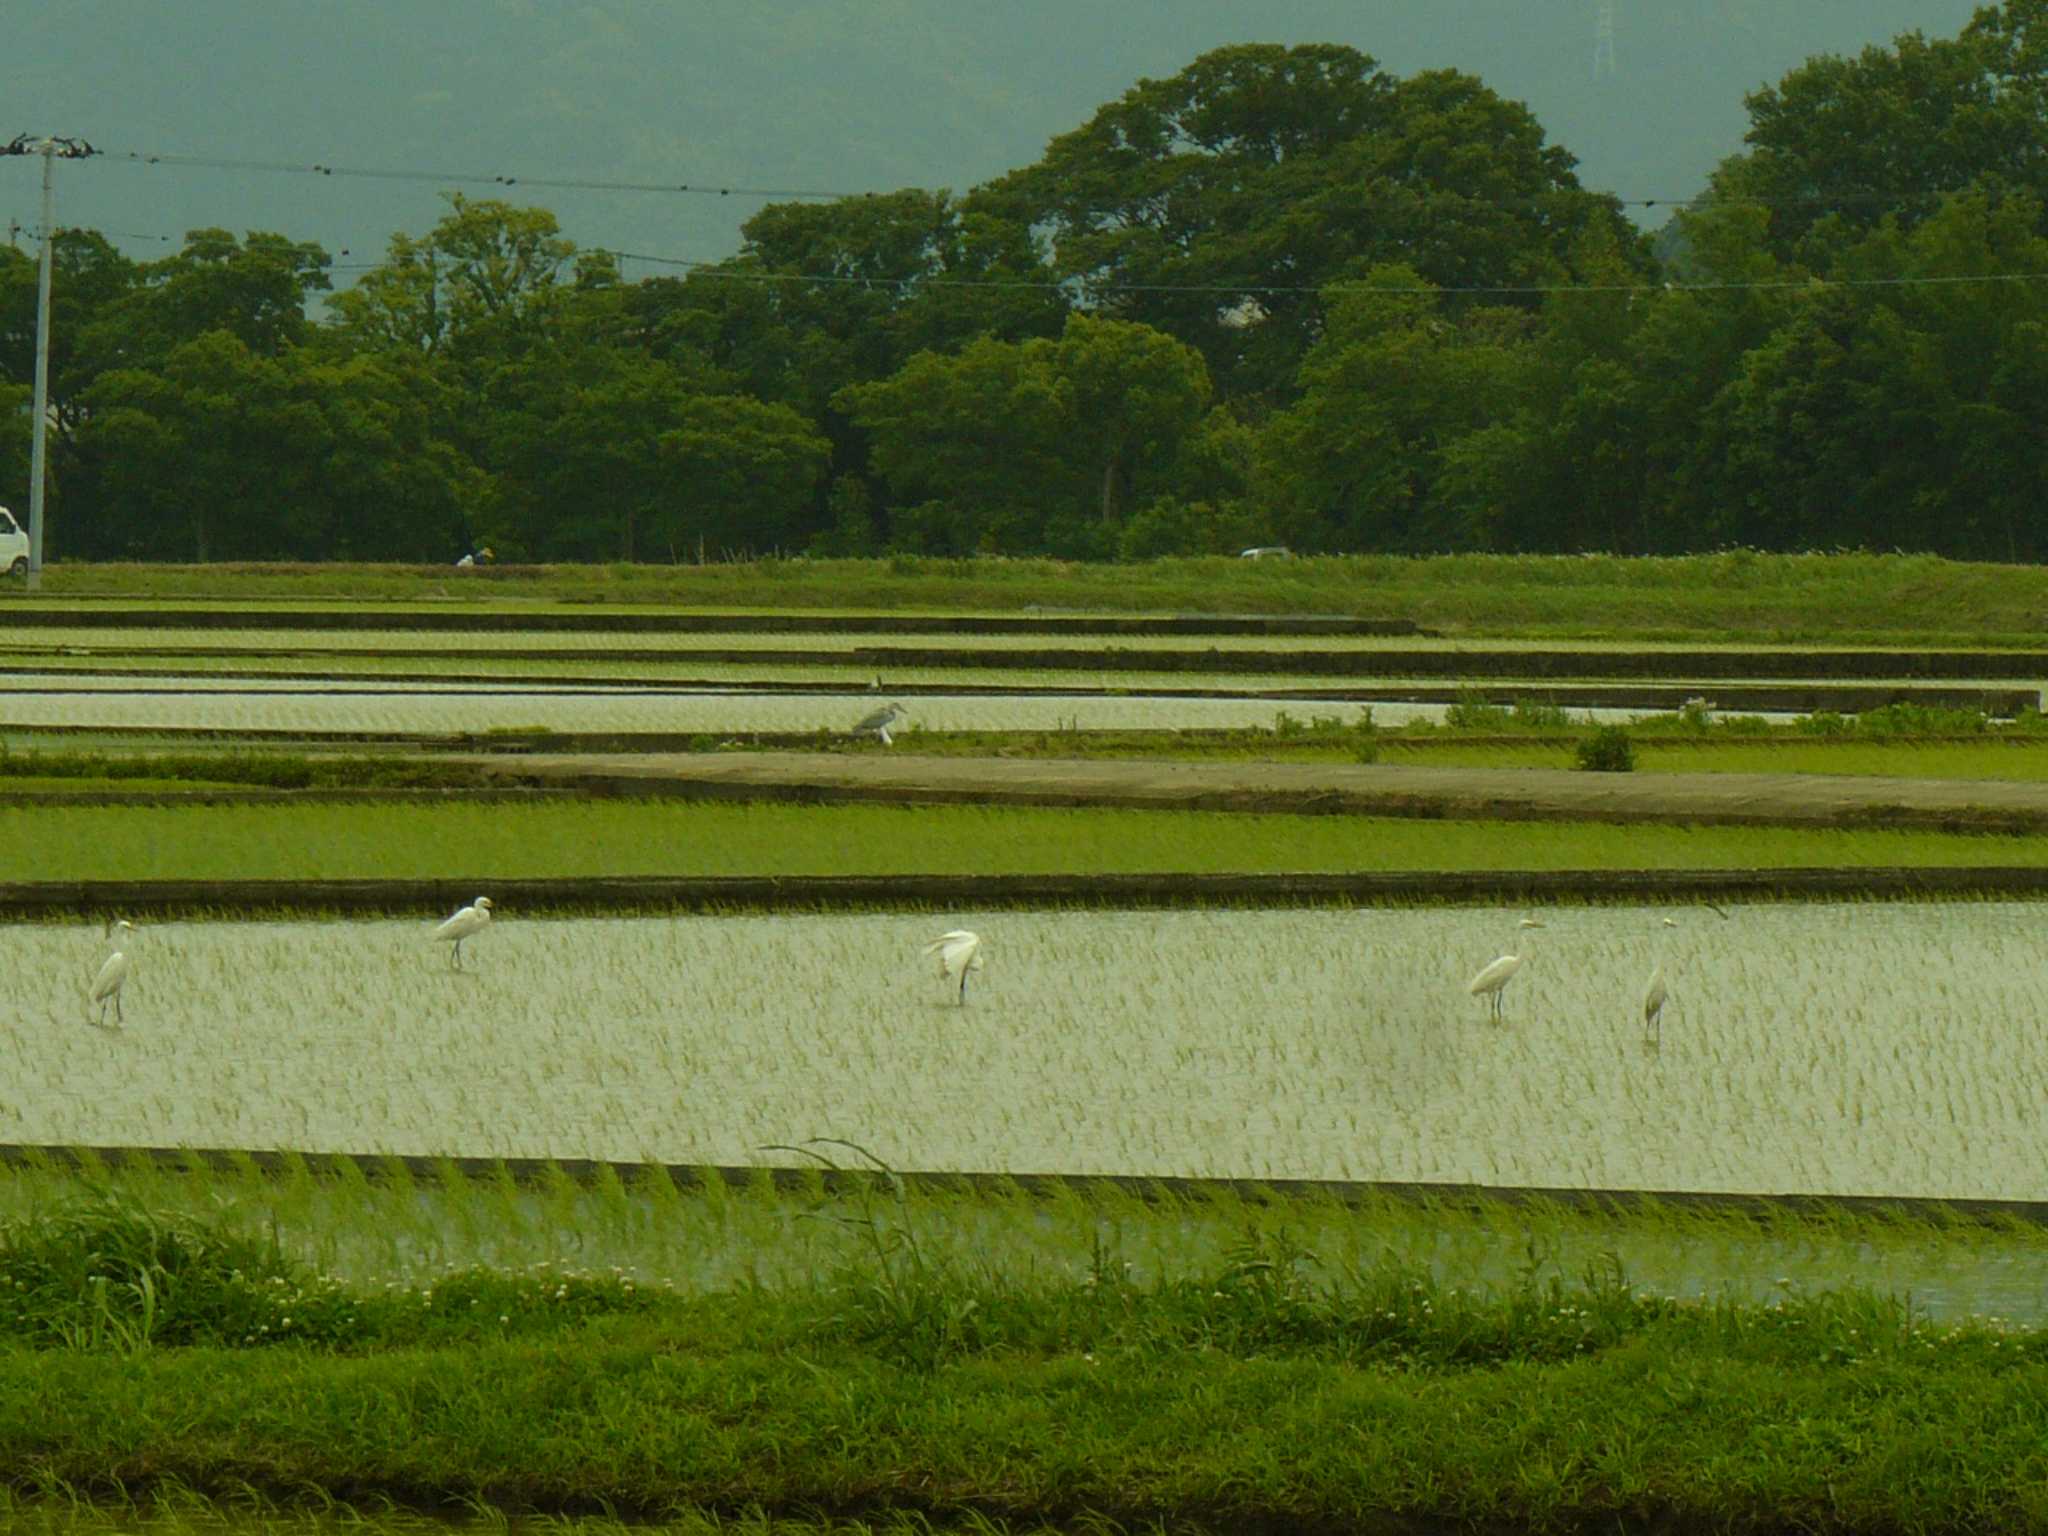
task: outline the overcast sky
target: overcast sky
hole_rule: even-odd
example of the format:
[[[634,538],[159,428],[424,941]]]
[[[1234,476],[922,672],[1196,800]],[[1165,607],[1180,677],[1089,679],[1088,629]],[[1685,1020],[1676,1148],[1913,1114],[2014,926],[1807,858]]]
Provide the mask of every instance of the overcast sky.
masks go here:
[[[1529,104],[1552,137],[1580,157],[1583,181],[1630,198],[1689,198],[1718,159],[1741,148],[1743,94],[1819,51],[1853,52],[1910,28],[1953,36],[1976,7],[1968,0],[1613,0],[1613,74],[1594,77],[1597,0],[866,0],[178,0],[23,0],[9,23],[1,141],[19,132],[81,135],[109,154],[58,169],[58,223],[102,228],[136,258],[165,254],[189,228],[267,229],[325,244],[343,269],[378,258],[393,230],[424,232],[440,215],[445,188],[551,206],[577,243],[678,258],[720,259],[736,249],[739,223],[779,189],[849,193],[914,185],[965,188],[1037,157],[1049,137],[1074,127],[1141,76],[1169,76],[1206,49],[1238,41],[1336,41],[1360,48],[1396,74],[1454,66]],[[39,161],[0,158],[0,225],[38,226]],[[744,188],[738,195],[570,190],[531,185],[540,177]],[[130,156],[181,156],[406,173],[352,176],[147,162]],[[514,176],[517,185],[450,181],[444,173]]]

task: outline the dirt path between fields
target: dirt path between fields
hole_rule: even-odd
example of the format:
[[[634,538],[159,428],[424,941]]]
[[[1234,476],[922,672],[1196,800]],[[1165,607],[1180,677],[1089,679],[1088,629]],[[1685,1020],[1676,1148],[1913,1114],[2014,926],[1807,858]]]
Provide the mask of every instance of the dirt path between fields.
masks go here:
[[[704,799],[769,799],[802,802],[962,803],[1193,809],[1474,819],[1894,827],[2013,832],[2048,830],[2048,782],[1740,773],[1596,774],[1569,770],[1208,761],[951,758],[900,753],[738,752],[683,754],[526,754],[473,759],[514,780],[597,793]]]

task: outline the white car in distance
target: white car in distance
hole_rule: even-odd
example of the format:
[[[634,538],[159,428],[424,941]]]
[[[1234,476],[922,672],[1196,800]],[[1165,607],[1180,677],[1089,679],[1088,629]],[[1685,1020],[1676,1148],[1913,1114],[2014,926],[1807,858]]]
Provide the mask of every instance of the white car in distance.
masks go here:
[[[0,569],[13,576],[25,576],[29,567],[30,540],[7,508],[0,505]]]

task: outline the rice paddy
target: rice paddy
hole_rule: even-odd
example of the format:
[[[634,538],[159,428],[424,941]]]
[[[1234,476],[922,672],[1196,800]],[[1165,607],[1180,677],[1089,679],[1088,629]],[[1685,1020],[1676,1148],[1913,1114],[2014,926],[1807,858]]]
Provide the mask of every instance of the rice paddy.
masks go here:
[[[64,1209],[82,1191],[237,1226],[356,1294],[414,1308],[469,1285],[511,1297],[572,1265],[662,1294],[655,1312],[519,1330],[463,1311],[431,1343],[402,1332],[277,1346],[256,1336],[127,1355],[113,1333],[11,1349],[0,1398],[0,1523],[41,1518],[73,1486],[131,1502],[83,1529],[208,1530],[236,1497],[251,1529],[310,1529],[286,1503],[363,1495],[374,1505],[509,1511],[718,1509],[691,1527],[952,1525],[1357,1522],[1374,1513],[1511,1522],[1597,1515],[1826,1526],[1988,1528],[2027,1508],[2037,1395],[2016,1358],[2048,1316],[2048,1227],[2007,1222],[1390,1197],[922,1186],[876,1205],[769,1185],[813,1137],[845,1137],[904,1170],[2048,1201],[2048,1049],[2032,1026],[2041,905],[1958,901],[1666,906],[1501,907],[543,917],[503,907],[453,970],[428,921],[204,918],[144,924],[120,1031],[87,1027],[84,988],[105,951],[97,921],[0,925],[0,1143],[406,1153],[437,1167],[173,1171],[136,1157],[71,1172],[37,1162],[0,1169],[0,1231]],[[400,735],[535,731],[843,734],[873,696],[910,690],[906,737],[985,753],[1090,733],[1211,731],[1358,756],[1358,704],[1166,696],[1208,681],[1241,693],[1330,684],[1299,652],[1555,649],[1535,638],[1307,636],[659,633],[430,627],[393,604],[377,630],[144,626],[111,608],[89,629],[0,625],[0,653],[38,670],[0,678],[0,728]],[[650,874],[1145,873],[2040,865],[2048,838],[1807,829],[1399,821],[1248,814],[548,801],[0,808],[0,881],[459,878]],[[1640,741],[1639,767],[2042,778],[2017,729],[1963,742]],[[1629,599],[1705,634],[1827,632],[1797,581],[1735,625],[1704,622],[1693,582]],[[920,952],[934,932],[967,925],[988,945],[964,1007]],[[455,1172],[454,1158],[613,1159],[590,1183]],[[1421,760],[1562,765],[1559,747],[1443,742]],[[1394,578],[1438,621],[1487,585],[1422,591],[1414,562],[1344,568]],[[1524,956],[1494,1024],[1466,980],[1505,950]],[[1271,571],[1215,562],[1209,586],[1285,609]],[[1004,569],[1018,602],[1073,601],[1064,573]],[[1576,644],[1594,655],[1678,648],[1676,627]],[[659,1178],[652,1164],[764,1169],[738,1185]],[[1751,593],[1755,571],[1735,559],[1687,566],[1726,593]],[[944,666],[874,669],[888,646],[943,651]],[[1173,666],[1211,649],[1252,670],[1204,678]],[[1671,992],[1654,1041],[1640,1011],[1653,967]],[[1438,719],[1442,707],[1375,704],[1376,725]],[[1772,566],[1872,585],[1855,561]],[[1588,564],[1548,563],[1537,583],[1578,582]],[[1625,587],[1660,564],[1601,565]],[[473,593],[435,572],[407,590]],[[1901,603],[1858,609],[1896,627]]]
[[[515,804],[485,802],[240,804],[162,807],[107,805],[0,806],[0,880],[490,879],[620,875],[1273,873],[1440,870],[2029,866],[2048,860],[2048,837],[1918,830],[1462,821],[1228,812],[978,806],[798,805],[709,801],[551,799]]]
[[[1424,910],[1040,914],[502,921],[472,945],[472,971],[455,974],[415,922],[165,923],[147,931],[123,1034],[85,1030],[79,991],[99,948],[95,930],[16,927],[0,1007],[21,1024],[6,1038],[0,1141],[38,1143],[243,1146],[750,1165],[767,1145],[829,1134],[859,1141],[898,1168],[1407,1181],[1530,1186],[2048,1199],[2048,1166],[2034,1108],[2048,1093],[2048,1053],[2014,1023],[2030,1015],[2039,910],[2021,903],[1759,907],[1687,914],[1676,930],[1645,908],[1556,909],[1541,932],[1520,936],[1506,911]],[[926,929],[965,924],[987,936],[989,969],[963,1009],[917,960]],[[1519,938],[1532,940],[1497,1027],[1462,983]],[[1645,1045],[1638,1006],[1645,977],[1660,963],[1673,989],[1658,1050]]]
[[[654,694],[492,693],[483,690],[277,695],[245,690],[94,696],[9,691],[4,698],[4,724],[16,728],[59,727],[175,728],[226,733],[304,732],[442,735],[537,728],[568,732],[847,732],[872,706],[841,696]],[[1273,727],[1280,713],[1270,701],[1076,697],[921,697],[912,705],[906,731]]]

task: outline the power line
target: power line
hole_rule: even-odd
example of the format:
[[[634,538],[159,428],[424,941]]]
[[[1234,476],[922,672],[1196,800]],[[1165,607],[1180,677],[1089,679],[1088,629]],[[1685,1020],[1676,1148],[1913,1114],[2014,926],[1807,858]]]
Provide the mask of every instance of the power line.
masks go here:
[[[157,167],[211,169],[438,184],[473,184],[567,190],[801,201],[848,201],[890,196],[892,192],[831,190],[815,188],[731,185],[714,182],[649,182],[574,176],[353,166],[326,163],[199,156],[165,152],[132,150],[96,152],[95,158],[105,162]],[[1578,194],[1605,198],[1621,207],[1690,209],[1710,205],[1780,207],[1896,205],[1958,189],[1919,189],[1911,192],[1858,190],[1819,191],[1778,196],[1699,193],[1683,196],[1626,197],[1579,187]],[[1487,197],[1453,193],[1439,194],[1449,200],[1507,208],[1549,209],[1567,190],[1537,196]]]
[[[142,165],[234,170],[445,184],[488,184],[512,187],[800,200],[831,200],[878,195],[872,192],[849,193],[800,188],[749,187],[699,183],[656,183],[593,178],[355,166],[209,157],[156,152],[109,152],[108,159]]]

